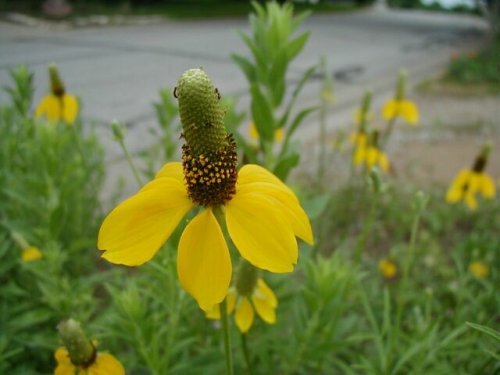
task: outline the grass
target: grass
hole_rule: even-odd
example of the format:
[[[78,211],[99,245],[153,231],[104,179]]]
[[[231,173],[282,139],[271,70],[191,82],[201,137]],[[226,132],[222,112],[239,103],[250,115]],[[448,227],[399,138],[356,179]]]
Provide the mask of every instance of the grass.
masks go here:
[[[487,46],[477,53],[473,52],[453,56],[444,75],[437,80],[431,80],[423,82],[419,85],[419,89],[429,92],[440,93],[449,93],[459,95],[474,95],[493,94],[500,93],[500,36],[490,42]]]

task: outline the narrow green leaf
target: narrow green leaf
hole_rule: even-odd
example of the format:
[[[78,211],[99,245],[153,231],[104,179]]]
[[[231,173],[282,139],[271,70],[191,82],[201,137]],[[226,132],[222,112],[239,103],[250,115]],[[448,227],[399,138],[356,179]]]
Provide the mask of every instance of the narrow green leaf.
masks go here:
[[[474,329],[484,333],[492,337],[498,341],[500,341],[500,332],[497,331],[489,327],[482,325],[474,323],[468,322],[465,324]]]
[[[252,102],[251,107],[252,117],[260,138],[262,142],[263,141],[271,143],[273,142],[274,134],[274,120],[272,111],[271,106],[266,97],[262,93],[258,84],[252,82],[251,87]]]
[[[309,37],[310,33],[311,32],[306,32],[289,42],[286,48],[288,52],[288,57],[290,61],[292,60],[301,52],[305,45]]]

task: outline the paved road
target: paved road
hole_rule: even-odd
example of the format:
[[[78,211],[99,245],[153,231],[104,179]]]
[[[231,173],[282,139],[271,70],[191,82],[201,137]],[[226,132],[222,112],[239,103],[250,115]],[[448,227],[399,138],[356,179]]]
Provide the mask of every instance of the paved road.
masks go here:
[[[58,64],[69,91],[80,96],[84,104],[83,118],[97,122],[107,148],[107,158],[114,166],[110,179],[111,184],[119,175],[130,175],[120,160],[121,152],[111,139],[107,124],[115,117],[129,126],[128,141],[133,152],[149,146],[154,140],[145,129],[156,124],[152,102],[157,100],[159,90],[164,87],[173,87],[181,73],[188,68],[202,66],[211,76],[222,94],[237,95],[243,108],[248,104],[247,84],[243,76],[228,56],[233,52],[246,54],[245,48],[238,36],[237,30],[248,31],[247,19],[233,19],[212,21],[171,21],[150,25],[100,27],[66,30],[27,27],[0,22],[0,85],[8,84],[8,70],[19,64],[26,64],[36,73],[36,98],[41,98],[47,86],[46,65],[53,60]],[[336,102],[328,119],[329,128],[334,129],[348,124],[353,109],[366,88],[373,88],[376,93],[374,104],[379,104],[391,94],[397,72],[403,67],[408,71],[411,83],[440,71],[449,59],[451,53],[477,48],[484,41],[487,26],[481,19],[469,16],[388,10],[378,6],[371,9],[352,13],[311,16],[303,26],[312,31],[310,40],[305,50],[292,65],[288,79],[292,82],[306,68],[318,62],[320,56],[324,54],[336,78]],[[307,85],[300,102],[306,104],[316,101],[319,81],[312,81]],[[303,127],[298,135],[302,141],[310,141],[317,135],[315,126]],[[0,100],[5,101],[5,94],[1,93]]]

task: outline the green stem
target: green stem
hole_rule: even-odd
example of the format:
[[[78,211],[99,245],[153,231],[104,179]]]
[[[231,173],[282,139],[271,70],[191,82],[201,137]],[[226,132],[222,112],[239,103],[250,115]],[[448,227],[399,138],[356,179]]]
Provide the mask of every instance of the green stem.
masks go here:
[[[365,247],[368,236],[370,234],[375,218],[378,207],[379,199],[379,193],[374,191],[373,197],[371,203],[370,210],[367,223],[364,227],[361,235],[358,239],[355,252],[355,265],[359,265],[361,261],[363,251]]]
[[[133,173],[137,183],[138,183],[139,187],[143,187],[143,183],[137,169],[133,160],[127,148],[124,143],[123,139],[119,139],[117,140],[120,145],[128,163]]]
[[[249,352],[247,342],[247,335],[242,333],[241,336],[242,348],[246,365],[247,367],[247,371],[249,375],[252,375],[253,372],[252,369]]]
[[[415,214],[412,225],[410,240],[407,251],[406,250],[403,266],[403,270],[402,279],[399,296],[397,316],[396,325],[399,331],[400,328],[401,320],[404,309],[404,297],[406,293],[410,268],[414,255],[415,244],[420,222],[422,211],[418,210]]]
[[[382,138],[380,142],[379,148],[381,149],[385,147],[391,134],[392,134],[393,129],[397,116],[395,116],[388,120],[386,128],[383,134]]]
[[[223,332],[224,345],[225,353],[226,371],[227,375],[233,375],[233,365],[231,345],[229,327],[228,317],[227,310],[227,303],[225,298],[224,300],[219,306]]]
[[[326,102],[322,100],[322,104],[320,108],[319,117],[319,123],[320,127],[319,136],[318,142],[319,142],[318,167],[317,176],[318,184],[321,188],[323,185],[323,181],[325,173],[326,155],[326,149],[325,145],[326,139]]]

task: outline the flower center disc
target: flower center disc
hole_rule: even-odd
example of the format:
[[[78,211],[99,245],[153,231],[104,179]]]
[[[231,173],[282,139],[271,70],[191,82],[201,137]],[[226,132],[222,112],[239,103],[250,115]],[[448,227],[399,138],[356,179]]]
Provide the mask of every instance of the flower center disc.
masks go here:
[[[194,155],[190,146],[186,144],[182,146],[182,155],[184,175],[189,197],[193,202],[203,206],[216,206],[221,205],[230,200],[236,191],[235,187],[237,179],[237,162],[236,145],[232,136],[227,134],[226,138],[227,144],[218,150],[207,154]]]

